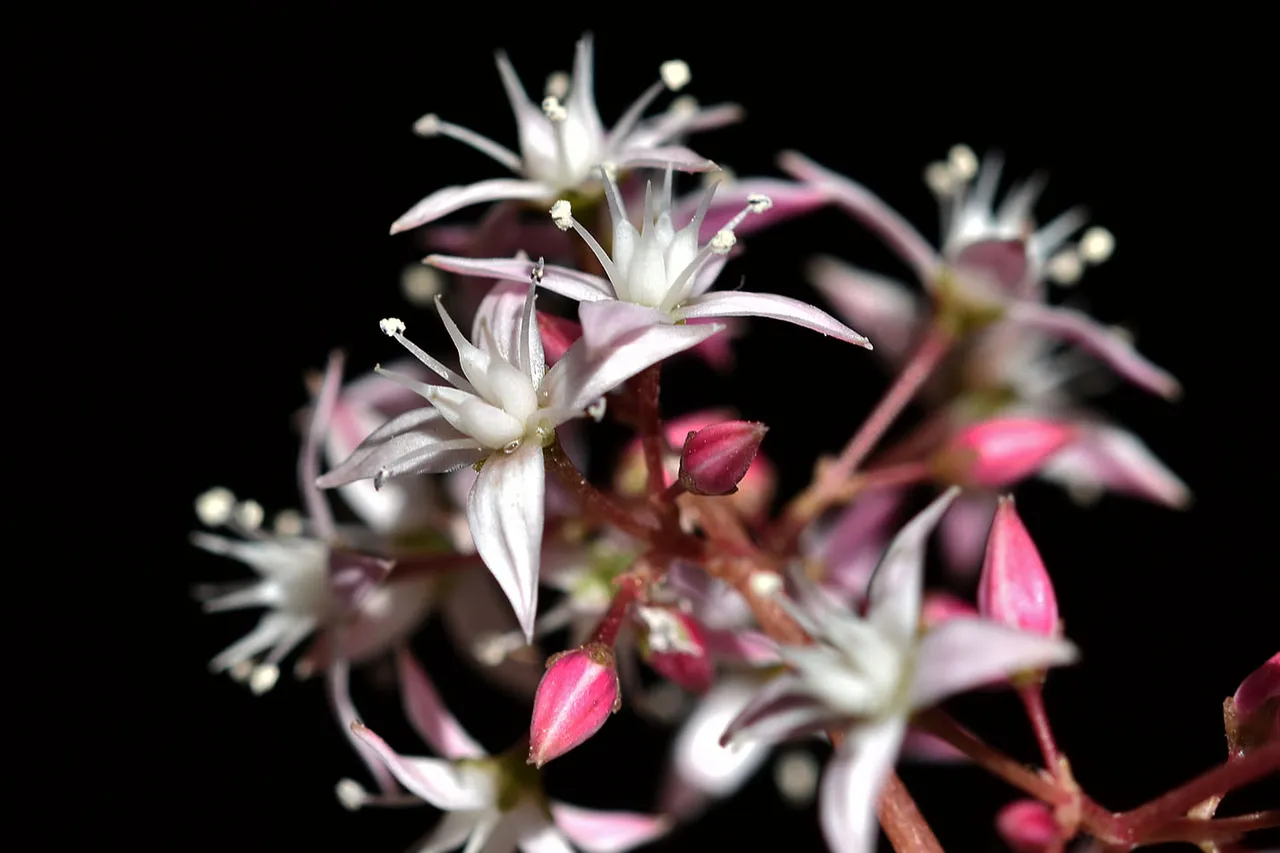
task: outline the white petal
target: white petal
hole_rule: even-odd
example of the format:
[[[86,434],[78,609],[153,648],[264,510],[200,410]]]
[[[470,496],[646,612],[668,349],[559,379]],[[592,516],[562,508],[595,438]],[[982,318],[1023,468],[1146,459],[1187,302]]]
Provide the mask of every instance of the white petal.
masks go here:
[[[451,388],[440,387],[433,391],[430,401],[454,427],[480,444],[492,449],[499,449],[520,438],[525,430],[525,424],[502,409],[477,396]]]
[[[926,707],[954,694],[996,681],[1020,671],[1041,669],[1074,662],[1078,657],[1078,649],[1067,640],[1018,630],[987,620],[958,617],[947,621],[927,633],[921,643],[910,693],[912,709]]]
[[[952,487],[936,499],[902,528],[890,545],[870,582],[868,592],[869,606],[867,618],[883,632],[904,645],[912,641],[916,634],[920,611],[926,542],[941,517],[960,492],[959,487]]]
[[[582,337],[588,349],[597,352],[612,345],[617,340],[627,335],[650,326],[670,324],[667,316],[656,308],[615,300],[607,300],[598,302],[584,303],[579,306],[579,317],[582,327]]]
[[[722,734],[722,743],[736,744],[753,740],[770,744],[813,731],[835,720],[839,715],[814,698],[808,684],[794,673],[787,672],[774,677],[760,688],[745,707],[730,722]]]
[[[937,252],[904,218],[866,188],[821,166],[796,152],[788,151],[780,155],[779,164],[782,169],[797,178],[827,191],[833,200],[888,243],[926,285],[931,285],[935,273],[942,261]]]
[[[542,448],[535,442],[527,442],[512,454],[495,453],[486,460],[468,497],[467,513],[470,530],[479,554],[509,599],[527,639],[532,641],[538,596],[538,576],[544,519],[545,477]]]
[[[1138,437],[1125,430],[1107,425],[1089,425],[1081,430],[1079,438],[1053,457],[1039,472],[1043,478],[1060,483],[1087,496],[1102,489],[1135,496],[1176,508],[1185,508],[1191,502],[1191,492],[1188,486],[1162,462],[1153,453]]]
[[[700,131],[713,129],[741,121],[744,115],[744,109],[737,104],[727,103],[687,110],[669,110],[639,123],[626,138],[626,147],[634,148],[658,146],[677,137]]]
[[[824,256],[812,260],[808,267],[808,278],[836,309],[840,316],[864,329],[873,342],[878,353],[895,363],[906,357],[921,325],[920,305],[917,297],[902,284],[890,278],[852,266],[834,258]]]
[[[578,412],[644,369],[670,356],[695,346],[723,329],[721,324],[680,326],[653,326],[614,342],[602,353],[592,354],[583,340],[576,341],[547,374],[541,387],[551,406],[563,412]]]
[[[692,299],[675,312],[683,319],[740,316],[752,316],[782,320],[870,349],[871,345],[866,337],[847,327],[822,310],[801,301],[775,294],[764,294],[741,291],[707,293]]]
[[[531,831],[525,830],[519,834],[517,843],[521,853],[574,853],[574,848],[556,826],[545,823]],[[590,851],[592,848],[583,848]]]
[[[554,189],[541,183],[511,178],[500,178],[480,181],[470,185],[445,187],[424,198],[393,223],[390,234],[394,234],[420,226],[464,207],[484,202],[510,199],[531,200],[546,198],[554,194]]]
[[[476,769],[469,772],[449,761],[429,758],[400,756],[368,728],[357,722],[352,725],[352,730],[361,741],[371,747],[397,779],[412,792],[438,808],[448,811],[473,810],[485,808],[493,803],[495,793],[491,783],[482,770]]]
[[[422,840],[412,848],[413,853],[444,853],[461,847],[473,833],[485,813],[473,811],[458,811],[456,812],[446,812],[433,830]]]
[[[430,255],[423,262],[459,274],[491,278],[527,284],[530,280],[534,263],[523,258],[473,259],[442,255]],[[577,301],[595,301],[614,298],[613,288],[607,279],[563,267],[552,265],[544,265],[544,271],[539,286]]]
[[[664,169],[669,167],[681,172],[699,172],[712,171],[719,168],[716,164],[684,146],[676,145],[669,145],[658,147],[630,147],[617,153],[613,159],[619,169],[643,168]]]
[[[878,834],[876,803],[884,783],[895,763],[906,725],[905,719],[894,717],[880,723],[851,729],[840,748],[829,762],[824,773],[819,796],[820,821],[828,844],[834,853],[871,853],[875,850]]]
[[[351,726],[360,718],[349,694],[349,665],[343,653],[346,648],[340,648],[326,674],[326,690],[331,710],[345,736],[377,782],[381,793],[394,795],[400,791],[394,779],[378,753],[356,735]]]
[[[669,819],[663,816],[619,811],[601,811],[583,808],[552,800],[549,806],[556,826],[577,847],[589,853],[620,853],[655,840],[669,831],[671,824]]]
[[[317,482],[321,488],[330,488],[354,481],[376,477],[382,468],[387,468],[413,454],[419,471],[442,471],[456,466],[459,445],[454,442],[466,437],[442,417],[438,408],[424,407],[405,413],[390,420],[367,437],[344,462],[319,478]]]
[[[498,355],[503,359],[514,364],[520,364],[521,349],[520,330],[530,283],[527,276],[523,281],[517,279],[507,280],[501,277],[501,282],[490,289],[480,303],[473,320],[470,340],[483,342],[486,326],[497,346]],[[527,265],[527,261],[515,261]]]

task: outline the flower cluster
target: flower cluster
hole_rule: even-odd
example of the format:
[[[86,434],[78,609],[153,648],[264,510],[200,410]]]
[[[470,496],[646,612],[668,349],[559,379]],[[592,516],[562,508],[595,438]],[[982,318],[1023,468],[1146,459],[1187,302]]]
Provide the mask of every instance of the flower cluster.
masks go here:
[[[877,820],[897,850],[927,850],[930,834],[893,768],[899,760],[971,759],[1025,791],[992,822],[1015,849],[1059,850],[1081,833],[1118,849],[1168,839],[1210,844],[1255,827],[1187,812],[1274,767],[1277,756],[1276,657],[1242,684],[1227,705],[1232,755],[1217,786],[1185,805],[1173,793],[1148,810],[1113,816],[1087,798],[1054,739],[1040,692],[1050,670],[1088,655],[1067,638],[1050,572],[1010,493],[1025,479],[1042,476],[1084,499],[1108,490],[1179,508],[1191,493],[1136,437],[1076,397],[1071,381],[1087,364],[1168,399],[1180,385],[1107,324],[1053,302],[1051,284],[1071,284],[1114,251],[1115,238],[1074,209],[1040,225],[1032,214],[1043,180],[1021,181],[1000,197],[1001,159],[957,146],[924,173],[943,211],[938,247],[866,188],[792,151],[778,158],[786,177],[732,178],[684,143],[685,136],[742,119],[738,106],[696,107],[682,95],[662,114],[644,115],[661,95],[692,84],[690,65],[675,59],[609,130],[596,110],[592,39],[577,43],[572,75],[553,75],[535,104],[503,52],[496,64],[517,124],[518,152],[430,113],[414,125],[419,136],[446,136],[486,153],[514,175],[435,190],[393,223],[392,234],[431,224],[429,267],[485,282],[479,303],[434,306],[452,347],[429,353],[417,319],[384,318],[376,325],[409,356],[348,382],[339,352],[316,383],[296,466],[302,512],[282,512],[268,530],[262,507],[219,486],[197,497],[199,521],[236,535],[193,534],[196,547],[247,564],[255,580],[196,591],[206,611],[263,608],[258,625],[209,662],[261,694],[276,686],[286,659],[299,677],[322,674],[336,721],[377,789],[335,772],[338,801],[352,809],[426,802],[443,813],[421,850],[623,851],[665,836],[740,788],[779,743],[817,740],[833,747],[824,769],[780,760],[779,789],[794,801],[816,795],[823,834],[832,850],[865,853],[877,845]],[[783,321],[828,338],[818,371],[877,357],[897,371],[888,392],[837,454],[820,460],[811,483],[775,513],[777,442],[804,442],[731,409],[664,413],[660,387],[697,357],[723,368],[744,317]],[[811,281],[835,313],[789,295],[714,287],[745,236],[826,205],[844,210],[896,252],[919,280],[921,292],[829,256],[810,262]],[[584,745],[619,712],[644,714],[676,729],[652,812],[597,811],[559,801],[543,790],[541,767]],[[528,728],[491,753],[447,709],[407,642],[438,612],[457,653],[531,709]],[[999,754],[937,707],[945,698],[976,688],[1010,691],[1025,707],[1046,766],[1038,775]],[[411,757],[364,725],[349,691],[352,666],[392,659],[408,719],[431,754]],[[591,438],[606,418],[634,434],[605,477],[583,473],[603,463]],[[935,536],[955,589],[925,587],[925,563]],[[891,446],[885,438],[913,400],[926,410],[919,427]],[[433,224],[464,207],[493,204],[477,226]],[[678,196],[677,181],[705,172],[703,189]]]

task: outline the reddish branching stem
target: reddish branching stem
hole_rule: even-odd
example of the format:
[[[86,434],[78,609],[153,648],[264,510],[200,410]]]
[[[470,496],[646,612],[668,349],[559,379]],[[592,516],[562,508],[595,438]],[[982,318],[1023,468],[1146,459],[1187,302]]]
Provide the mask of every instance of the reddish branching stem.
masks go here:
[[[599,623],[594,634],[594,641],[611,648],[615,643],[620,629],[631,605],[639,596],[646,582],[640,573],[628,573],[620,577],[617,583],[618,588],[608,610]]]
[[[623,506],[610,495],[600,491],[590,484],[567,456],[557,441],[547,448],[544,455],[547,468],[580,502],[585,513],[617,527],[621,530],[641,540],[649,540],[659,529],[659,524],[648,509]]]
[[[665,484],[664,468],[665,442],[662,432],[660,417],[660,386],[661,362],[641,372],[635,381],[640,436],[646,468],[648,492],[650,496],[657,496],[664,490]]]

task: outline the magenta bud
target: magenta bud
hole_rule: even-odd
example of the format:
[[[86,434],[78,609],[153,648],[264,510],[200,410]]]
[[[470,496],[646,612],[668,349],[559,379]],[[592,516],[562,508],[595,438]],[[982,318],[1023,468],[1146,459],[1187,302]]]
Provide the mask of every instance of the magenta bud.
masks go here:
[[[1235,734],[1232,740],[1245,748],[1253,743],[1280,737],[1280,651],[1243,680],[1232,698]]]
[[[762,423],[743,421],[729,421],[709,425],[686,436],[680,459],[679,480],[686,490],[693,494],[719,496],[735,493],[755,458],[768,427]]]
[[[1076,438],[1077,430],[1071,425],[1057,421],[1031,418],[1000,418],[964,427],[934,459],[935,472],[949,482],[994,489],[1004,488],[1034,473],[1051,457]]]
[[[558,653],[547,660],[547,668],[537,688],[531,724],[528,762],[538,767],[578,746],[594,735],[604,724],[610,715],[621,707],[620,689],[614,654],[606,645],[592,642],[577,649]]]
[[[698,621],[688,614],[674,608],[645,606],[636,610],[640,624],[640,647],[646,663],[657,673],[687,690],[696,693],[706,692],[712,685],[715,673],[704,630]]]
[[[1059,632],[1059,615],[1054,588],[1037,548],[1016,511],[1013,497],[1000,498],[988,538],[985,556],[977,592],[978,609],[983,616],[1015,628],[1048,636],[1057,636]]]
[[[1005,806],[997,813],[996,828],[1002,839],[1015,853],[1043,853],[1061,841],[1061,831],[1049,806],[1034,800],[1019,800]]]
[[[536,315],[546,363],[551,364],[559,360],[571,345],[581,337],[582,331],[580,324],[571,320],[562,318],[539,311]]]

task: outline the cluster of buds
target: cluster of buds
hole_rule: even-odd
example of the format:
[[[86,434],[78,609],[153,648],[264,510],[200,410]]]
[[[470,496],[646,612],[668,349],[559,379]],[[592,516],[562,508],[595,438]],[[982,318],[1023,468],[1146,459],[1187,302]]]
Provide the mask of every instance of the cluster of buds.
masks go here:
[[[784,754],[776,777],[787,800],[816,800],[824,838],[839,853],[866,853],[875,846],[877,814],[894,844],[929,835],[893,769],[900,756],[928,761],[967,756],[1012,776],[1034,799],[1012,803],[993,822],[1013,850],[1058,850],[1082,833],[1119,845],[1171,837],[1213,840],[1227,831],[1187,824],[1182,813],[1106,824],[1086,802],[1052,733],[1042,694],[1050,670],[1082,657],[1065,633],[1051,577],[1010,493],[1036,475],[1066,485],[1076,497],[1108,490],[1184,507],[1190,492],[1137,438],[1073,397],[1067,357],[1087,358],[1143,389],[1174,398],[1179,384],[1105,324],[1051,302],[1048,282],[1071,283],[1114,251],[1114,236],[1095,226],[1074,209],[1038,227],[1032,213],[1042,181],[1019,183],[997,204],[1001,162],[958,145],[924,173],[944,212],[938,248],[868,189],[792,151],[779,156],[782,177],[732,178],[683,143],[687,135],[742,119],[738,106],[697,107],[682,96],[660,115],[644,115],[664,91],[683,91],[693,80],[686,62],[663,61],[656,82],[607,130],[594,103],[593,41],[579,40],[571,74],[553,74],[540,101],[530,99],[505,53],[497,68],[517,123],[518,152],[430,113],[413,126],[420,137],[446,136],[484,152],[515,175],[435,190],[392,224],[393,234],[429,225],[427,267],[481,281],[479,301],[448,304],[434,278],[427,290],[452,347],[434,355],[408,335],[416,321],[385,316],[377,325],[407,357],[344,384],[340,353],[314,382],[297,467],[302,512],[282,513],[268,532],[262,507],[218,487],[197,498],[199,520],[237,535],[194,534],[196,547],[249,565],[257,580],[197,591],[207,611],[265,608],[258,626],[211,661],[261,694],[280,682],[280,665],[305,643],[294,672],[323,673],[333,714],[378,790],[344,777],[337,798],[350,809],[427,802],[445,813],[422,849],[623,851],[661,837],[740,788],[779,743],[820,736],[835,747],[825,767]],[[778,468],[761,446],[806,440],[727,409],[664,414],[660,383],[694,356],[725,368],[744,317],[783,321],[826,338],[822,358],[839,370],[871,349],[899,371],[883,400],[784,508],[774,507]],[[745,236],[828,204],[842,209],[888,244],[918,277],[925,295],[831,257],[812,261],[812,280],[836,313],[792,296],[714,287]],[[594,749],[593,736],[624,708],[677,728],[655,813],[598,812],[554,800],[542,788],[541,768],[572,751]],[[454,717],[405,644],[437,613],[459,654],[530,707],[530,726],[492,755]],[[1047,771],[1018,774],[937,707],[944,699],[970,689],[1011,686],[1024,704]],[[1226,702],[1235,781],[1275,754],[1280,717],[1280,658],[1273,657]],[[363,723],[348,690],[352,665],[393,658],[407,717],[434,754],[406,758]],[[608,419],[633,433],[609,476],[588,478],[596,423]],[[960,587],[925,589],[925,562],[935,535]],[[924,422],[895,445],[880,447],[912,400],[928,407]],[[465,207],[494,204],[476,227],[434,223]],[[711,176],[703,190],[678,195],[681,172]],[[557,294],[571,317],[539,309],[541,293]],[[329,494],[338,493],[356,521],[338,524]]]

